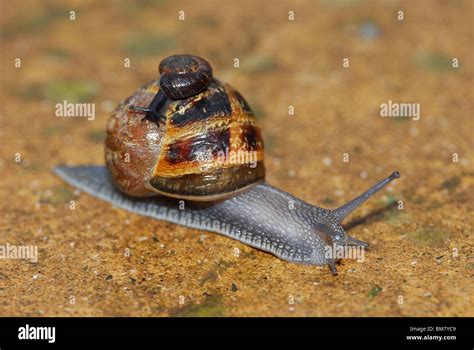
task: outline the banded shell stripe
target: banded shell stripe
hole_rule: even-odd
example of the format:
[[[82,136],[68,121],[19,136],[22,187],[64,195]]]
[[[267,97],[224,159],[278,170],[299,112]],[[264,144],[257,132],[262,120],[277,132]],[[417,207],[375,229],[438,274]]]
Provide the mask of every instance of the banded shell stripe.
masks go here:
[[[230,116],[232,113],[231,105],[226,91],[223,86],[218,86],[214,80],[206,91],[191,98],[173,103],[169,110],[171,125],[180,127],[205,120],[211,119],[215,117]]]
[[[173,102],[169,107],[167,114],[166,132],[158,160],[153,172],[153,187],[163,189],[165,185],[171,190],[172,186],[164,183],[165,179],[178,179],[182,182],[193,180],[194,186],[202,181],[201,185],[208,187],[212,183],[224,180],[222,173],[230,184],[227,174],[239,174],[239,181],[251,181],[247,174],[249,166],[258,166],[260,170],[255,173],[257,177],[264,176],[263,159],[263,147],[260,130],[256,125],[256,119],[243,98],[229,85],[214,80],[206,91],[185,100]],[[175,183],[177,187],[181,188],[182,184]],[[223,174],[224,169],[229,169]]]
[[[199,134],[194,137],[176,141],[167,145],[168,149],[165,156],[166,162],[174,165],[186,162],[195,162],[204,163],[214,159],[222,152],[223,154],[230,145],[230,129],[228,128],[211,130],[204,134]]]

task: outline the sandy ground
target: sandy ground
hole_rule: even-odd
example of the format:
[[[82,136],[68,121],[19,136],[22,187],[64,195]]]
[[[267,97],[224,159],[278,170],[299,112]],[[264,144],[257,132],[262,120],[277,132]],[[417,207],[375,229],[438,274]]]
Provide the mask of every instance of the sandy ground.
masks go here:
[[[0,259],[0,315],[5,316],[374,316],[474,316],[473,249],[474,170],[473,165],[473,3],[469,1],[326,1],[287,2],[207,1],[200,3],[165,1],[139,1],[133,8],[128,1],[83,1],[3,2],[1,11],[0,190],[0,245],[38,245],[39,261]],[[186,228],[133,215],[74,190],[50,173],[55,164],[102,164],[105,123],[112,109],[139,86],[157,75],[158,61],[173,53],[193,53],[207,58],[213,65],[216,76],[238,88],[258,115],[266,145],[267,181],[307,201],[329,208],[341,205],[396,169],[403,177],[351,216],[345,225],[350,235],[373,244],[363,263],[346,259],[338,266],[339,276],[331,276],[327,267],[296,266],[217,234]],[[96,119],[55,117],[55,104],[64,100],[95,103]],[[421,104],[421,119],[379,117],[380,105],[389,101]],[[404,10],[404,21],[397,20],[398,10]],[[180,10],[185,11],[185,21],[177,20]],[[293,21],[288,20],[288,10],[296,13]],[[296,109],[294,115],[287,115],[290,104]],[[76,21],[70,21],[70,11],[76,11]],[[234,68],[234,58],[239,58],[240,68]],[[15,58],[21,58],[21,67],[15,67]],[[343,58],[349,58],[349,67],[343,67]],[[458,58],[459,67],[452,67],[453,58]],[[398,210],[398,200],[403,200],[403,210]],[[123,67],[129,57],[131,68]],[[72,199],[76,210],[68,208]],[[342,161],[347,152],[350,161]]]

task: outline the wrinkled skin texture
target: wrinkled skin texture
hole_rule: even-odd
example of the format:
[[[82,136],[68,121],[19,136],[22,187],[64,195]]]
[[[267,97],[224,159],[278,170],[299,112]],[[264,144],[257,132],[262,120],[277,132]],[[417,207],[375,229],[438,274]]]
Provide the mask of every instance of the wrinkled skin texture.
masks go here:
[[[113,185],[106,168],[99,166],[87,166],[71,167],[61,166],[54,169],[56,174],[72,185],[92,195],[116,206],[138,214],[190,227],[216,232],[240,241],[254,247],[273,254],[282,259],[292,262],[313,265],[321,265],[328,264],[332,272],[336,274],[335,261],[325,257],[325,247],[334,244],[340,248],[348,244],[367,245],[346,235],[337,218],[337,212],[317,207],[300,200],[289,194],[263,182],[256,185],[247,191],[228,199],[214,202],[187,202],[184,210],[179,210],[179,200],[164,197],[144,198],[133,198],[123,194]]]

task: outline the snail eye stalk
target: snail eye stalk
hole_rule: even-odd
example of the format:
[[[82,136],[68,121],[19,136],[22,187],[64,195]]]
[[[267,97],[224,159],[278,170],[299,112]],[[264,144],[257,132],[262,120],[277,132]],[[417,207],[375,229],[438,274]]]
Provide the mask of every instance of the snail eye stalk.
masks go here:
[[[152,101],[148,107],[142,107],[130,105],[128,109],[136,112],[145,113],[145,117],[141,120],[148,120],[155,123],[160,124],[160,123],[165,124],[166,120],[166,109],[168,108],[170,101],[164,94],[160,89],[154,97]]]
[[[130,110],[143,112],[147,113],[149,112],[153,112],[150,108],[140,107],[135,106],[131,105],[129,107]]]
[[[332,213],[336,219],[340,222],[356,209],[362,205],[366,201],[375,195],[379,191],[387,185],[392,181],[396,179],[400,178],[400,174],[397,170],[391,174],[391,175],[377,183],[368,190],[352,200],[344,205],[338,208],[333,210]]]

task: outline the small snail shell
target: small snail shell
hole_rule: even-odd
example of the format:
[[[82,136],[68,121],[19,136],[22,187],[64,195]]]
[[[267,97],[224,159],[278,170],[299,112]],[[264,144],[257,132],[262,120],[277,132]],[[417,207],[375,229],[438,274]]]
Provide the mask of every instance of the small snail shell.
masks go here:
[[[207,62],[197,57],[188,55],[167,57],[160,65],[161,78],[151,82],[134,93],[132,97],[124,101],[110,118],[107,124],[107,136],[105,145],[106,163],[117,186],[124,192],[133,196],[149,196],[157,193],[172,197],[202,201],[207,201],[225,198],[249,188],[265,178],[263,154],[263,143],[260,129],[256,124],[256,117],[245,100],[235,89],[212,78],[212,70]],[[148,105],[162,88],[166,95],[181,98],[163,103],[164,127],[129,110],[130,105]]]
[[[175,55],[167,58],[162,61],[159,66],[159,71],[161,75],[160,82],[160,86],[167,97],[174,100],[187,98],[195,95],[201,92],[207,88],[211,82],[212,76],[212,69],[209,63],[200,57],[189,55]]]

